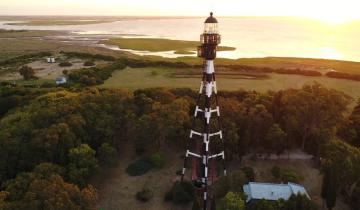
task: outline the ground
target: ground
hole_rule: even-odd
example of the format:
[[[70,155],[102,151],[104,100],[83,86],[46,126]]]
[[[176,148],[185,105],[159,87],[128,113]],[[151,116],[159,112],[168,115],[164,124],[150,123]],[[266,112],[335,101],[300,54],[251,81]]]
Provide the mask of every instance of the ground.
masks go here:
[[[169,203],[164,202],[164,196],[171,186],[176,176],[176,171],[181,168],[182,168],[183,160],[180,152],[170,153],[167,154],[167,162],[163,169],[159,170],[153,170],[142,176],[134,177],[129,176],[125,171],[128,165],[138,158],[134,153],[133,146],[129,142],[127,145],[121,148],[118,166],[110,170],[106,170],[102,175],[101,182],[96,179],[96,185],[99,190],[100,200],[97,206],[98,209],[107,210],[186,210],[190,208],[189,206],[175,206]],[[140,191],[145,186],[149,188],[154,192],[154,197],[151,201],[144,203],[136,200],[135,196],[136,192]]]
[[[64,70],[68,70],[69,72],[76,69],[87,68],[91,68],[87,66],[82,65],[84,64],[84,60],[76,59],[69,59],[68,61],[73,65],[69,67],[61,67],[59,66],[59,62],[53,63],[48,63],[44,60],[40,60],[27,64],[28,66],[32,67],[35,71],[35,76],[46,80],[53,80],[62,75]],[[4,80],[17,80],[22,79],[22,76],[17,72],[12,72],[10,73],[2,76],[3,81]],[[101,64],[105,62],[103,62],[96,62],[96,64]]]
[[[292,88],[300,88],[305,84],[310,84],[316,81],[329,88],[333,88],[342,91],[356,99],[360,97],[360,83],[356,81],[330,78],[324,76],[320,77],[313,77],[297,75],[290,75],[270,73],[267,77],[254,77],[252,78],[247,75],[244,76],[242,73],[227,75],[218,75],[218,87],[222,90],[237,90],[241,89],[248,90],[253,90],[261,92],[265,92],[269,90],[277,91],[278,90]],[[124,70],[114,72],[112,77],[107,80],[101,87],[110,88],[127,88],[132,90],[140,88],[159,87],[170,87],[168,88],[185,87],[198,89],[200,84],[199,83],[201,70],[199,69],[198,77],[197,75],[177,77],[177,72],[182,71],[188,71],[192,73],[193,69],[184,69],[180,70],[168,68],[158,68],[150,67],[148,68],[127,68]]]
[[[130,142],[121,148],[118,166],[112,169],[105,171],[96,178],[95,186],[99,189],[100,200],[96,208],[106,210],[120,210],[124,209],[129,210],[186,210],[191,208],[188,206],[175,206],[169,203],[164,202],[164,196],[166,192],[170,187],[176,178],[175,172],[182,168],[183,162],[181,150],[175,151],[170,151],[167,153],[167,163],[163,169],[159,170],[153,170],[142,176],[134,177],[129,176],[125,171],[128,165],[138,158],[135,154]],[[234,161],[227,163],[229,173],[242,167],[247,166],[254,168],[257,182],[274,182],[270,171],[273,166],[285,167],[290,168],[297,172],[302,178],[301,184],[306,188],[312,199],[321,206],[322,204],[321,195],[321,189],[322,177],[318,169],[314,168],[312,160],[289,160],[285,159],[279,160],[251,160],[249,159],[242,162]],[[149,188],[154,192],[154,198],[149,202],[145,203],[137,201],[135,197],[136,192],[140,191],[145,186]],[[349,208],[338,198],[337,205],[333,210],[349,210]]]

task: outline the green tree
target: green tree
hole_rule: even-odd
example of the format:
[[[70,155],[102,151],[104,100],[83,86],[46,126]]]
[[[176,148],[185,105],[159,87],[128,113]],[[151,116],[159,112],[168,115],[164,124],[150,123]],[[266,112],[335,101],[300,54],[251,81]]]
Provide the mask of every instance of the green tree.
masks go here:
[[[301,148],[305,149],[307,141],[313,136],[321,136],[324,137],[318,140],[324,141],[329,140],[336,128],[344,119],[343,113],[346,111],[350,101],[350,97],[341,92],[331,89],[330,90],[317,83],[310,85],[305,85],[301,90],[291,90],[285,91],[282,97],[282,102],[286,107],[283,123],[287,133],[291,133],[292,137],[300,140]],[[311,142],[310,147],[316,147],[311,149],[316,153],[318,153],[320,146],[323,142]]]
[[[100,162],[100,163],[112,166],[116,164],[117,162],[117,150],[108,143],[103,143],[99,148],[97,154],[98,158]]]
[[[20,75],[22,75],[24,79],[25,80],[29,80],[33,78],[35,74],[35,73],[34,69],[28,66],[22,66],[19,70]]]
[[[251,201],[251,203],[249,205],[249,210],[275,210],[274,206],[271,202],[264,200],[266,199],[263,199],[259,200]]]
[[[301,194],[297,194],[297,195],[294,194],[290,196],[290,198],[286,201],[285,201],[284,205],[281,210],[317,210],[318,208],[318,206],[313,202],[305,195]]]
[[[273,124],[268,131],[268,132],[265,138],[265,146],[267,149],[267,150],[272,152],[275,151],[277,155],[279,155],[284,152],[287,146],[286,140],[287,136],[287,134],[282,130],[278,124]]]
[[[244,210],[245,208],[245,203],[242,197],[239,193],[230,192],[229,191],[223,199],[222,198],[218,209],[221,210]]]
[[[96,192],[92,186],[88,186],[81,190],[76,185],[65,182],[59,174],[47,172],[43,174],[37,173],[25,173],[18,175],[15,179],[7,181],[4,185],[4,192],[0,193],[1,194],[6,196],[6,205],[12,209],[26,210],[29,209],[55,209],[53,210],[71,209],[75,210],[79,209],[90,210],[92,205],[96,202],[97,198]],[[37,168],[44,168],[44,165]]]
[[[324,175],[321,195],[325,200],[328,208],[331,209],[335,206],[337,194],[340,190],[351,186],[358,181],[360,173],[360,150],[348,144],[341,141],[332,141],[324,146],[323,150],[323,154],[324,160],[322,166],[322,171]]]
[[[69,159],[68,170],[68,174],[70,181],[71,181],[80,185],[80,186],[84,186],[86,182],[86,181],[89,177],[97,172],[98,168],[98,162],[96,158],[95,157],[95,151],[87,145],[83,144],[78,147],[71,149],[70,149],[68,157]]]
[[[354,189],[351,196],[351,205],[353,209],[360,209],[360,188],[359,183]]]

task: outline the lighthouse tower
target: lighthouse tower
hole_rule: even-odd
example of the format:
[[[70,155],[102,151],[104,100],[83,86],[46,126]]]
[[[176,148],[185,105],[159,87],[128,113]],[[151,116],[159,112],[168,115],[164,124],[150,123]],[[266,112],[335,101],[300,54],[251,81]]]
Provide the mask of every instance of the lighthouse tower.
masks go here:
[[[221,37],[218,31],[218,23],[217,19],[213,17],[213,13],[210,13],[210,17],[207,18],[204,25],[204,33],[200,36],[201,44],[197,50],[199,57],[204,59],[203,66],[203,72],[202,79],[194,113],[192,128],[190,132],[190,137],[187,145],[183,170],[181,180],[188,179],[193,182],[199,196],[198,200],[204,210],[210,209],[211,202],[210,201],[213,197],[210,186],[219,176],[226,175],[224,141],[220,118],[220,110],[218,102],[217,87],[215,77],[214,59],[216,58],[217,47],[221,41]],[[187,176],[186,171],[187,167],[191,169],[190,176]]]

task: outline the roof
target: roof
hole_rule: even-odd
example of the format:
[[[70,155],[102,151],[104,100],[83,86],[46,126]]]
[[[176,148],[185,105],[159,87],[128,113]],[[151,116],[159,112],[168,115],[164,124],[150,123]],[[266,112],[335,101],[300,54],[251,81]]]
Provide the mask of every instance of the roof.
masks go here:
[[[211,16],[207,18],[205,22],[206,23],[218,23],[217,19],[213,17],[213,12],[211,12],[210,15]]]
[[[255,199],[257,200],[262,199],[273,201],[281,199],[288,200],[292,194],[305,194],[310,200],[310,197],[307,192],[305,188],[301,185],[293,183],[283,184],[260,183],[253,182],[249,182],[249,184],[243,186],[244,193],[246,194],[247,198],[246,202],[250,202],[248,201]]]

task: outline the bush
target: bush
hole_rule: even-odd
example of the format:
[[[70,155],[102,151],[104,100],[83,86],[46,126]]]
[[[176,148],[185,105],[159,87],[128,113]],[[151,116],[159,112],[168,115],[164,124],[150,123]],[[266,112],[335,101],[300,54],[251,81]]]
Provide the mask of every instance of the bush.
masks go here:
[[[28,66],[22,66],[19,70],[20,75],[22,75],[24,79],[24,80],[28,80],[33,79],[35,74],[35,70],[32,67]]]
[[[193,203],[192,210],[201,210],[199,202],[196,198]]]
[[[92,61],[85,61],[83,65],[86,66],[95,66],[95,63]]]
[[[146,202],[150,200],[151,198],[152,200],[153,195],[152,191],[150,189],[146,188],[144,188],[144,189],[136,193],[136,196],[137,200],[144,202]]]
[[[164,200],[165,202],[169,202],[173,200],[173,194],[171,190],[169,192],[168,190],[165,194]]]
[[[248,180],[252,182],[255,181],[255,173],[253,169],[254,168],[248,167],[244,167],[240,170],[242,170],[246,176]]]
[[[72,63],[71,63],[67,61],[59,63],[59,66],[62,67],[68,67],[72,66]]]
[[[281,170],[278,166],[274,166],[273,168],[272,166],[271,172],[274,178],[276,179],[280,179],[281,177]]]
[[[127,167],[126,172],[131,176],[139,176],[144,174],[148,172],[153,166],[151,162],[148,159],[145,158],[138,160]]]
[[[191,182],[184,181],[182,182],[178,181],[176,182],[175,182],[170,191],[165,194],[165,201],[171,201],[175,204],[179,205],[186,204],[194,200],[195,196],[195,193],[193,185],[192,186]]]
[[[220,198],[224,197],[229,190],[229,184],[228,177],[226,176],[224,176],[220,178],[211,186],[216,198]]]
[[[221,201],[218,209],[221,210],[244,210],[245,208],[245,202],[242,197],[243,197],[240,193],[228,192],[226,195]]]
[[[282,172],[282,181],[284,182],[288,182],[299,183],[300,179],[300,176],[294,171],[290,169],[288,169]]]
[[[42,83],[40,87],[43,88],[49,88],[56,87],[56,84],[52,82],[44,82],[43,85]]]
[[[165,156],[164,158],[164,154],[160,153],[156,153],[152,155],[149,158],[150,161],[155,168],[160,169],[165,165],[166,161]]]

